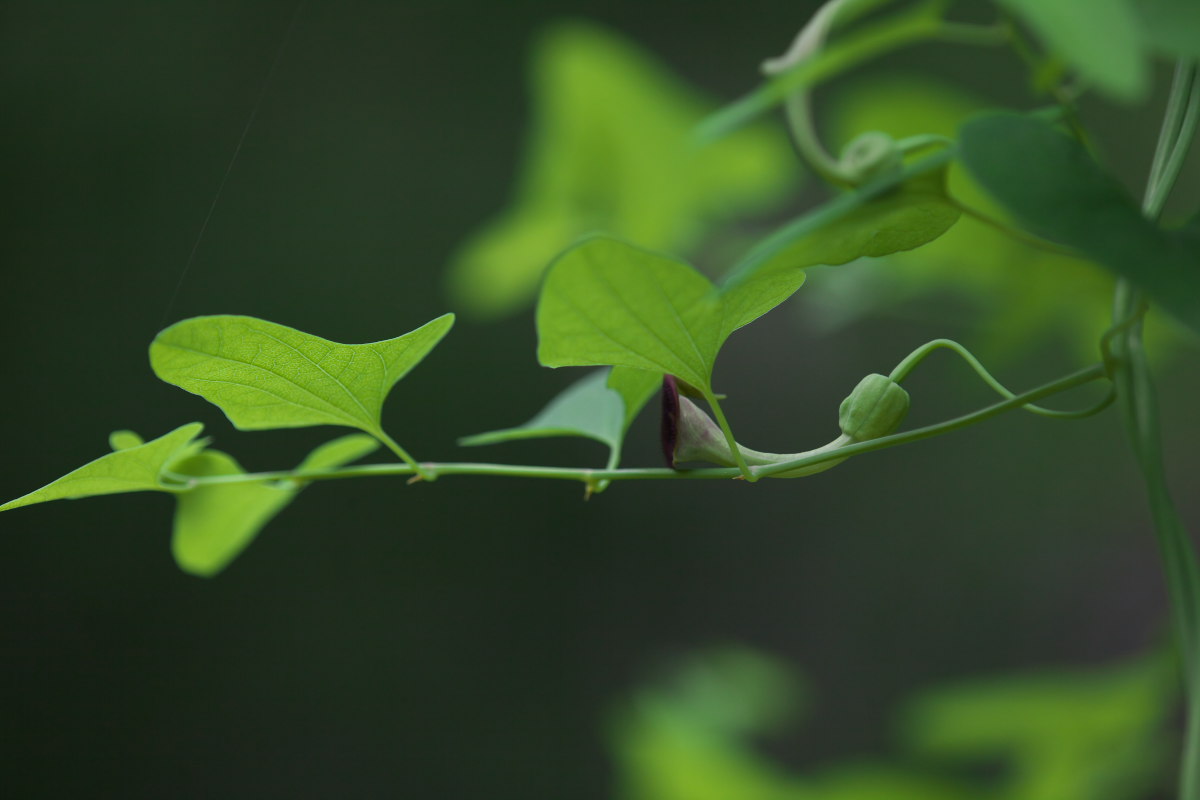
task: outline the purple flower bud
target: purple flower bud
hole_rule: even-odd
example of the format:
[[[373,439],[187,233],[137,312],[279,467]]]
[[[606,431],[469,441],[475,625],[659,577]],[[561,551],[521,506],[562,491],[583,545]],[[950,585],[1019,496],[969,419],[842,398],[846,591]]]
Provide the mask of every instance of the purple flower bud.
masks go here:
[[[680,392],[679,382],[673,375],[664,375],[662,395],[661,438],[664,457],[671,468],[676,468],[677,463],[696,462],[705,462],[732,467],[736,462],[720,428],[706,413]]]

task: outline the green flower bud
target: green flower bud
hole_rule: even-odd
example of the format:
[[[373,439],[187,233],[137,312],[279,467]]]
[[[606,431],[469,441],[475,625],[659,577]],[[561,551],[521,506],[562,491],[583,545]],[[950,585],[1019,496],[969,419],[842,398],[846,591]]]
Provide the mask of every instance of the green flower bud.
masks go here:
[[[909,409],[910,401],[908,393],[897,383],[886,375],[872,374],[862,379],[849,396],[842,402],[839,412],[839,424],[844,435],[859,442],[882,437],[894,432],[901,424]]]

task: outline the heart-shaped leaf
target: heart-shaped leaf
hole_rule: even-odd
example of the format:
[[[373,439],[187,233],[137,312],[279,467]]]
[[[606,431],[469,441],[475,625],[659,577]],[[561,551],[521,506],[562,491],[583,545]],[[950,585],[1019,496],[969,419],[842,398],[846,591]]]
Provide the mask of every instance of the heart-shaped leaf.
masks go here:
[[[1187,231],[1164,230],[1146,219],[1120,183],[1095,162],[1081,145],[1039,118],[1010,113],[989,113],[974,118],[961,127],[961,159],[973,176],[999,203],[1031,231],[1047,239],[1069,246],[1141,288],[1158,304],[1194,330],[1200,331],[1200,241]]]
[[[171,547],[176,562],[185,572],[204,577],[210,577],[220,572],[250,544],[266,524],[291,502],[307,482],[299,480],[202,484],[178,495]],[[359,434],[351,434],[326,443],[315,449],[298,467],[299,471],[341,466],[373,452],[379,445],[373,438]],[[180,475],[203,477],[245,474],[245,470],[228,454],[210,448],[173,465],[172,471]]]
[[[281,325],[246,316],[209,316],[187,319],[162,331],[150,346],[150,363],[159,378],[207,399],[222,409],[235,426],[246,431],[330,424],[357,428],[386,441],[380,418],[383,402],[391,388],[432,350],[454,323],[449,313],[397,338],[373,343],[350,345],[333,342]]]
[[[940,153],[886,178],[839,197],[781,229],[755,248],[718,287],[685,262],[608,237],[589,237],[568,250],[551,265],[543,285],[537,311],[540,362],[546,366],[616,365],[672,375],[711,395],[710,379],[717,352],[731,333],[783,302],[803,284],[806,267],[880,255],[918,246],[941,235],[959,217],[940,189],[950,153]]]
[[[149,442],[134,444],[135,434],[113,437],[122,448],[96,459],[39,489],[0,506],[1,511],[37,503],[99,495],[150,490],[178,491],[182,488],[163,479],[163,471],[174,462],[184,458],[203,445],[194,441],[203,429],[202,423],[192,423],[180,427],[171,432]]]

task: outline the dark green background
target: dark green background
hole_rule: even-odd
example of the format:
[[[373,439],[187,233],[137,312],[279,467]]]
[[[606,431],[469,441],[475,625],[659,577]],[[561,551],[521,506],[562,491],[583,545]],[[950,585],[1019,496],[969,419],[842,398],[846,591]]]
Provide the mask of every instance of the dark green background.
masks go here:
[[[208,582],[178,572],[169,556],[169,496],[109,497],[19,510],[0,519],[0,793],[13,797],[246,797],[603,798],[609,794],[611,769],[603,738],[604,714],[661,658],[718,642],[741,642],[783,656],[812,679],[817,697],[807,726],[771,749],[796,767],[885,750],[887,708],[911,689],[954,677],[1026,667],[1103,662],[1150,646],[1161,633],[1164,601],[1147,513],[1114,413],[1076,424],[1012,415],[953,437],[868,456],[812,480],[740,484],[622,484],[585,504],[574,485],[466,477],[413,487],[385,480],[317,485],[285,512],[223,576]],[[3,345],[0,497],[13,498],[104,452],[108,431],[130,426],[150,438],[194,419],[250,469],[290,465],[333,430],[236,433],[214,408],[153,378],[144,349],[163,323],[199,313],[250,313],[347,343],[392,337],[450,309],[440,272],[456,242],[506,201],[525,125],[524,51],[541,24],[570,15],[598,19],[632,35],[713,95],[730,99],[754,84],[758,61],[783,50],[814,4],[777,2],[305,3],[176,301],[170,298],[295,8],[293,3],[27,1],[0,5],[0,105],[4,110],[1,322]],[[803,449],[833,436],[836,404],[864,373],[885,370],[923,340],[960,331],[952,319],[865,323],[825,338],[784,311],[733,337],[716,376],[742,440],[765,449]],[[386,405],[387,428],[420,459],[458,459],[454,437],[521,421],[574,376],[537,368],[530,313],[503,324],[461,323]],[[1195,348],[1181,350],[1164,383],[1167,448],[1184,515],[1199,528]],[[939,46],[887,62],[949,75],[1016,105],[1030,103],[1011,57]],[[1131,184],[1148,164],[1158,108],[1113,109],[1097,104],[1087,110]],[[957,366],[941,359],[913,375],[914,422],[931,421],[991,401]],[[598,445],[568,442],[512,445],[483,456],[520,462],[598,463]],[[1075,367],[1068,350],[1053,342],[1029,359],[1004,365],[1004,378],[1024,387]],[[632,430],[628,464],[658,464],[655,422],[648,413]],[[1197,197],[1196,160],[1191,161],[1182,196]]]

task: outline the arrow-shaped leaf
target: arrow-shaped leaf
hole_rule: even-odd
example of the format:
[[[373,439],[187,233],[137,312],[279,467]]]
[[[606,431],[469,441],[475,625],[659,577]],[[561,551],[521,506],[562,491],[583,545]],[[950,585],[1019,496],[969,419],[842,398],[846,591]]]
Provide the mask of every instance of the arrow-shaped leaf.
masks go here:
[[[459,445],[470,446],[491,444],[521,439],[572,436],[589,438],[607,445],[611,451],[607,468],[615,468],[619,463],[624,436],[633,419],[661,384],[661,373],[625,368],[593,372],[573,384],[553,399],[543,410],[523,425],[465,437],[459,440]]]
[[[171,546],[174,558],[182,570],[195,575],[210,577],[220,572],[249,545],[267,523],[289,504],[307,483],[299,480],[202,484],[178,495]],[[370,437],[352,433],[319,446],[303,462],[297,470],[330,468],[343,465],[366,455],[378,448],[378,443]],[[173,466],[172,472],[182,475],[202,477],[246,474],[244,470],[231,455],[216,450],[205,450]]]
[[[42,502],[108,494],[151,490],[168,491],[180,491],[180,486],[163,481],[162,472],[175,461],[185,457],[202,445],[193,442],[203,429],[202,423],[190,423],[145,444],[134,444],[135,439],[125,436],[117,437],[115,444],[126,445],[121,449],[100,457],[35,491],[0,506],[1,511]]]
[[[185,320],[162,331],[150,347],[150,361],[159,378],[207,399],[222,409],[235,426],[246,431],[331,424],[358,428],[378,438],[411,463],[411,459],[383,432],[380,417],[383,403],[391,388],[432,350],[453,325],[454,315],[446,314],[409,333],[385,341],[352,345],[337,343],[281,325],[246,316],[208,316]]]

